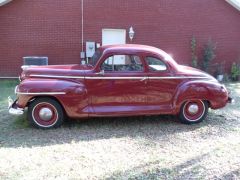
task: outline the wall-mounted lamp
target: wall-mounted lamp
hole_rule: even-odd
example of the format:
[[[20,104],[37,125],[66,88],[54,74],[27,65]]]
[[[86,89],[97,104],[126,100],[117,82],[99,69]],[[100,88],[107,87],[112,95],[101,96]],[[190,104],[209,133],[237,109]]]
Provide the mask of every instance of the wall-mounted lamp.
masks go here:
[[[135,33],[132,26],[131,28],[130,26],[129,33],[129,37],[131,41],[133,40]]]

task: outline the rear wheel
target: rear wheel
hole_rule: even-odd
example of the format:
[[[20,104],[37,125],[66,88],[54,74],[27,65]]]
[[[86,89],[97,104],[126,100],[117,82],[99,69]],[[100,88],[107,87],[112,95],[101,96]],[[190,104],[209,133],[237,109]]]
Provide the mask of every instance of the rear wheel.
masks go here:
[[[64,114],[63,110],[61,106],[56,100],[48,98],[39,98],[30,103],[28,110],[28,119],[30,123],[31,124],[35,127],[45,129],[54,128],[58,127],[62,125],[64,120]]]
[[[208,103],[206,101],[198,100],[188,100],[182,105],[179,116],[181,122],[187,124],[193,124],[202,122],[206,117],[208,113]]]

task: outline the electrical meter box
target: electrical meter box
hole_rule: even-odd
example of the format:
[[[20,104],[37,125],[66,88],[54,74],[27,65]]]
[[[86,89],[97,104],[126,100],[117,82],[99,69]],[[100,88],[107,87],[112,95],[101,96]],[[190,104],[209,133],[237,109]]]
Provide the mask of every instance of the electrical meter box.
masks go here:
[[[96,46],[95,42],[86,42],[86,57],[89,58],[90,58],[94,55],[95,51],[95,46]]]

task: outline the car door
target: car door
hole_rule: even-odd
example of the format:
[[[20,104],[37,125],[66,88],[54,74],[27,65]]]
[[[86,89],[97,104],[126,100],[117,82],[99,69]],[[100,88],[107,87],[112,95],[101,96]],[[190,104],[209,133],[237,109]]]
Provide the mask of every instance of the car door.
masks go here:
[[[147,94],[147,101],[148,105],[152,108],[152,112],[156,113],[167,114],[171,113],[173,108],[173,103],[172,105],[174,95],[176,91],[178,84],[183,80],[174,77],[174,73],[171,71],[171,67],[162,58],[156,55],[146,55],[144,59],[145,59],[148,73]]]
[[[147,80],[142,58],[140,56],[133,54],[113,54],[106,57],[102,62],[98,70],[94,72],[88,77],[86,77],[88,92],[90,99],[90,103],[93,110],[93,115],[105,115],[114,116],[119,115],[142,114],[146,111],[146,104],[147,100],[146,93],[146,86]]]

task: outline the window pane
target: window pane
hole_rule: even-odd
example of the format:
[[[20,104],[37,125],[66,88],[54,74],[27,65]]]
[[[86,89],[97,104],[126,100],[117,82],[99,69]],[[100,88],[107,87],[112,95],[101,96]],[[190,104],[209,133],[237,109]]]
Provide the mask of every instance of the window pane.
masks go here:
[[[106,59],[100,68],[106,71],[113,71],[122,72],[137,71],[141,71],[143,70],[143,66],[140,57],[136,56],[122,55],[115,55]]]
[[[146,57],[146,61],[148,65],[150,71],[163,71],[167,70],[167,67],[164,62],[159,59],[152,57]]]

